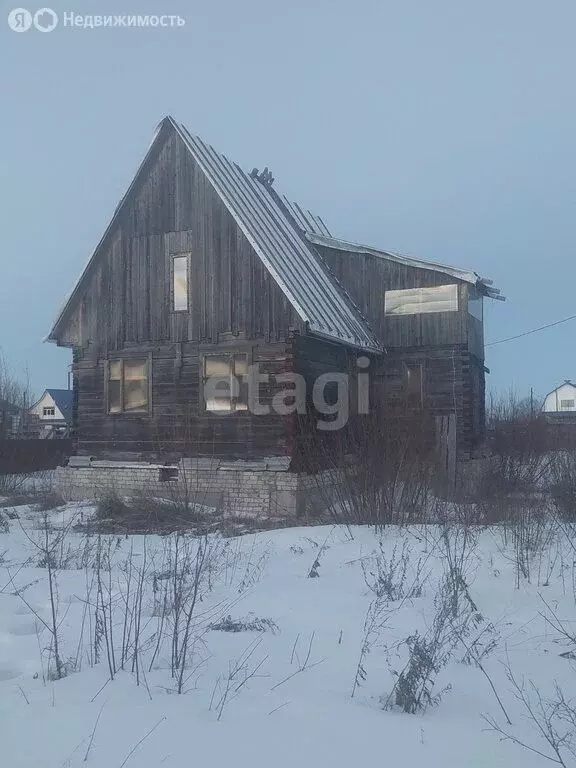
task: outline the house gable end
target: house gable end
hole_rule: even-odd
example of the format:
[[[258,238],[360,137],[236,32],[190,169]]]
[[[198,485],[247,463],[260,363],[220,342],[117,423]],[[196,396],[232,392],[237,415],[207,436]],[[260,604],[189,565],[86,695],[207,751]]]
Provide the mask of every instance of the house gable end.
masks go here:
[[[260,258],[169,120],[164,120],[136,176],[116,210],[111,222],[48,337],[62,346],[86,346],[90,344],[107,349],[119,348],[128,343],[214,339],[222,332],[284,336],[290,329],[304,329],[303,322],[267,267]],[[170,305],[171,259],[180,252],[191,254],[190,317],[175,316]]]

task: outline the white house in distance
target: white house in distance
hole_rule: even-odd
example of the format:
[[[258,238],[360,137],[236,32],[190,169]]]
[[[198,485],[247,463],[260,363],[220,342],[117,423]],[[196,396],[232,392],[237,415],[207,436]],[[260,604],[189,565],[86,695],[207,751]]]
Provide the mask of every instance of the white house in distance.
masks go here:
[[[67,436],[72,423],[73,394],[72,390],[52,389],[46,389],[40,399],[28,410],[35,424],[39,426],[39,438],[47,438],[62,437]]]
[[[576,385],[567,379],[564,383],[552,391],[545,397],[542,409],[542,413],[559,413],[572,412],[576,411]]]

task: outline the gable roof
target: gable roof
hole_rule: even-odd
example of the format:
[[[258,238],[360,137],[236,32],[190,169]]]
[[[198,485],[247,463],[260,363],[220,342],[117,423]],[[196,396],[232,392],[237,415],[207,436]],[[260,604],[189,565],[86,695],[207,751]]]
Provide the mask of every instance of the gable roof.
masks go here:
[[[269,185],[265,184],[252,174],[248,174],[199,138],[191,135],[186,128],[170,117],[168,119],[183,140],[195,160],[278,285],[301,318],[315,335],[328,337],[355,346],[379,350],[381,346],[347,293],[331,272],[317,251],[307,241],[291,216],[287,207]]]
[[[492,281],[483,278],[473,271],[414,258],[335,238],[326,233],[315,231],[306,231],[306,237],[310,243],[330,248],[363,254],[372,255],[408,266],[442,273],[476,286],[485,296],[504,301],[504,297],[500,295],[500,290],[492,287]]]
[[[567,379],[563,381],[563,383],[559,385],[545,395],[543,402],[550,396],[552,395],[565,386],[567,386],[572,387],[576,389],[576,384],[574,384],[571,380]]]
[[[73,414],[73,391],[65,389],[46,389],[38,400],[31,407],[31,409],[35,408],[42,400],[46,394],[50,395],[55,404],[62,414],[67,423],[71,423]]]
[[[254,174],[248,174],[199,138],[191,135],[189,131],[169,116],[161,122],[148,153],[128,190],[117,207],[111,222],[69,298],[57,318],[47,340],[56,341],[60,324],[79,299],[88,276],[97,259],[100,248],[105,241],[148,160],[160,132],[167,129],[177,133],[281,290],[312,334],[371,351],[381,351],[381,345],[371,330],[367,322],[313,245],[305,238],[302,227],[311,228],[315,231],[328,232],[321,219],[280,198],[273,189]]]
[[[72,418],[73,404],[73,391],[65,389],[47,389],[46,391],[53,399],[56,405],[63,415],[66,422],[71,422]]]

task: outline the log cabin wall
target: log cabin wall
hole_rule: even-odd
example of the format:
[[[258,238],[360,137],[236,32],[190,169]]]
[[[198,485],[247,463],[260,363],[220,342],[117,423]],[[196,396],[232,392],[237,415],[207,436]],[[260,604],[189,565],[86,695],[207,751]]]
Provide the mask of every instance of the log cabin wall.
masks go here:
[[[484,437],[484,368],[468,351],[466,346],[447,346],[432,348],[390,349],[383,362],[380,370],[375,376],[377,384],[375,390],[384,401],[386,414],[392,419],[412,424],[420,417],[426,416],[429,424],[434,425],[435,417],[444,416],[454,413],[456,418],[457,447],[461,458],[467,457]]]
[[[280,385],[275,384],[274,375],[287,369],[293,364],[291,346],[284,343],[268,343],[263,340],[243,341],[236,338],[233,343],[205,344],[191,342],[156,345],[137,345],[114,352],[114,359],[137,359],[148,354],[151,364],[150,399],[147,412],[142,414],[108,413],[106,398],[106,375],[108,360],[86,352],[76,364],[79,419],[76,432],[79,454],[102,458],[132,460],[143,459],[174,460],[183,456],[206,456],[238,458],[287,455],[291,452],[293,425],[290,418],[271,413],[264,415],[254,415],[248,411],[222,414],[207,412],[204,407],[202,388],[202,361],[204,356],[215,354],[246,354],[250,363],[258,365],[260,372],[270,375],[270,385],[260,385],[259,400],[262,406],[269,406]]]
[[[119,212],[116,224],[100,246],[101,252],[89,274],[83,296],[62,323],[59,342],[75,346],[76,413],[78,453],[129,458],[174,454],[183,451],[188,455],[256,456],[285,454],[290,448],[292,425],[285,419],[272,416],[254,416],[247,412],[220,416],[204,412],[200,391],[202,356],[210,352],[235,350],[249,355],[250,362],[261,364],[262,372],[276,372],[279,366],[290,366],[291,336],[302,327],[302,323],[177,135],[168,131],[143,173],[142,180]],[[141,415],[109,413],[106,401],[107,364],[113,359],[149,359],[151,374],[148,412]],[[173,312],[171,291],[173,258],[179,254],[189,254],[189,311]],[[272,398],[272,388],[262,396]]]
[[[456,413],[457,448],[461,457],[468,455],[484,438],[485,421],[484,410],[485,384],[483,322],[469,313],[469,297],[478,299],[476,288],[445,273],[407,265],[371,254],[353,252],[317,245],[328,264],[356,303],[385,347],[387,354],[382,358],[376,378],[384,383],[376,389],[381,393],[389,417],[412,420],[425,412],[430,418],[428,423],[434,423],[434,417]],[[458,311],[393,316],[385,314],[385,293],[389,290],[436,286],[456,284],[458,288]],[[409,375],[421,377],[421,398],[410,392]]]

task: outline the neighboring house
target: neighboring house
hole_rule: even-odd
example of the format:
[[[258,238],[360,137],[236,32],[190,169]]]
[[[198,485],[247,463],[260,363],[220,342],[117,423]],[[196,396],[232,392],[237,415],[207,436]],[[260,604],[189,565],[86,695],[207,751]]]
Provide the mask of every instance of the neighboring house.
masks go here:
[[[22,409],[15,405],[4,399],[0,399],[0,439],[11,439],[19,436],[23,425],[22,414]]]
[[[29,410],[31,421],[39,438],[68,437],[73,419],[73,394],[72,390],[54,389],[47,389],[40,398]]]
[[[351,372],[357,388],[358,371],[370,373],[372,407],[384,407],[397,420],[425,414],[435,423],[450,418],[460,454],[465,456],[483,439],[485,380],[483,322],[483,298],[501,298],[498,291],[472,271],[410,258],[333,238],[323,221],[277,194],[269,170],[246,173],[168,116],[161,122],[148,153],[47,339],[73,351],[74,409],[78,453],[102,458],[149,459],[176,456],[216,456],[244,460],[278,456],[295,467],[303,464],[304,446],[318,427],[309,397],[317,376]],[[297,372],[306,384],[306,418],[268,408],[285,388],[275,376]],[[251,364],[273,379],[256,390],[264,413],[257,413],[246,375]],[[214,379],[226,385],[215,392],[206,389]],[[235,376],[243,383],[235,390]]]
[[[565,380],[565,382],[545,396],[541,411],[546,418],[553,418],[558,417],[572,419],[576,418],[576,386],[569,380]]]

